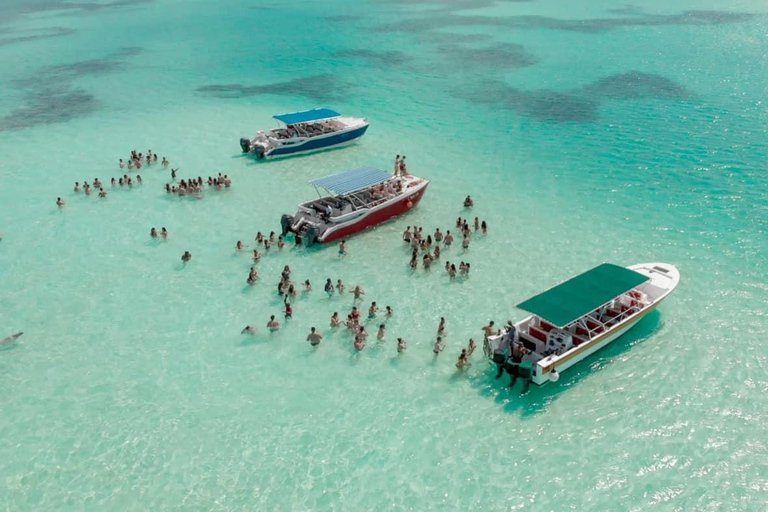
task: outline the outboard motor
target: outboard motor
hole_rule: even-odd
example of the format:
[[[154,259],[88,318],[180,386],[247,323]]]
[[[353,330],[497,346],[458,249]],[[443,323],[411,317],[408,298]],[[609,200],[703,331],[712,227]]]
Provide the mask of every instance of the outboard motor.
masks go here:
[[[306,231],[304,235],[304,242],[305,246],[313,245],[316,241],[318,235],[318,231],[316,227],[309,227]]]
[[[250,147],[251,141],[247,138],[241,138],[240,141],[241,148],[243,153],[247,153],[250,152]]]
[[[282,235],[286,235],[290,230],[291,226],[293,222],[293,216],[287,214],[283,214],[281,218],[282,234]]]

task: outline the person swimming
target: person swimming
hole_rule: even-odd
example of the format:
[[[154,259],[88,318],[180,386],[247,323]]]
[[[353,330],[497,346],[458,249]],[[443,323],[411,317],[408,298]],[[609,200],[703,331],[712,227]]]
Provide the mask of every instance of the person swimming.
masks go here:
[[[241,332],[241,334],[246,334],[254,336],[257,335],[257,330],[255,326],[247,325]]]
[[[280,322],[275,319],[275,315],[271,315],[269,320],[266,326],[272,332],[276,332],[280,327]]]
[[[235,247],[236,251],[241,251],[244,247],[244,243],[243,245],[242,241],[238,240]]]
[[[163,239],[166,239],[168,235],[168,233],[165,227],[162,227],[161,231],[161,235]]]
[[[439,336],[443,336],[445,333],[446,321],[444,317],[441,317],[440,320],[438,328],[437,333]]]
[[[386,306],[386,315],[387,317],[391,317],[394,313],[393,309],[390,306]]]
[[[80,186],[79,182],[76,182],[74,188],[74,192],[80,192]]]
[[[406,341],[402,338],[397,338],[397,349],[398,353],[401,353],[405,351],[407,347]]]
[[[313,289],[309,280],[305,280],[304,285],[304,290],[305,292],[309,292]]]
[[[185,251],[181,258],[182,261],[186,263],[187,262],[188,262],[192,259],[192,255],[189,251]]]
[[[310,332],[307,337],[307,341],[309,341],[312,346],[316,346],[319,345],[322,340],[323,336],[321,333],[317,332],[315,327],[313,325]]]
[[[463,204],[464,208],[469,208],[473,207],[474,203],[471,197],[472,196],[467,195],[465,199]]]

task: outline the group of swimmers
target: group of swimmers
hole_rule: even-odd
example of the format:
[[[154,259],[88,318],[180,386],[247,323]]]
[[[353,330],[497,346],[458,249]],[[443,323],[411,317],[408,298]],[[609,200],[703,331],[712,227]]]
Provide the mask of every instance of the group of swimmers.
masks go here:
[[[177,186],[166,183],[164,188],[167,193],[172,193],[181,196],[191,195],[199,198],[202,194],[202,190],[204,183],[202,176],[195,178],[181,179]],[[208,176],[207,185],[217,191],[220,191],[224,188],[229,188],[231,185],[231,179],[226,175],[219,174],[216,178]],[[177,169],[172,169],[172,179],[175,181]]]
[[[147,166],[157,162],[158,158],[157,154],[150,149],[149,149],[146,156],[136,150],[132,150],[130,157],[127,161],[127,165],[123,158],[119,159],[119,167],[123,168],[127,166],[128,169],[140,169],[145,162]],[[161,164],[167,166],[171,163],[163,156]]]
[[[419,258],[419,252],[424,253],[421,258],[424,269],[428,270],[434,261],[439,260],[442,252],[440,243],[445,250],[453,244],[454,237],[449,229],[443,233],[438,227],[432,235],[424,235],[423,228],[414,226],[412,231],[408,225],[402,236],[403,241],[411,245],[412,249],[409,266],[414,270],[418,268]],[[459,217],[455,225],[461,230],[463,238],[462,247],[466,251],[469,247],[472,231],[467,220]],[[482,231],[483,234],[487,234],[487,223],[475,216],[474,223],[475,231]],[[458,269],[447,261],[445,267],[451,278],[456,277]],[[461,262],[458,270],[458,274],[465,275],[469,273],[470,264]]]

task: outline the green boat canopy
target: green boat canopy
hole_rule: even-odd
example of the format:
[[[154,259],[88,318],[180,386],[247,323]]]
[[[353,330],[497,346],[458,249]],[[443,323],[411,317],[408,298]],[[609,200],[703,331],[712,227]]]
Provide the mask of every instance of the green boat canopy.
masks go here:
[[[614,264],[604,263],[562,283],[517,305],[517,307],[538,316],[559,327],[564,327],[592,311],[611,301],[622,294],[647,281],[648,277],[632,270]]]

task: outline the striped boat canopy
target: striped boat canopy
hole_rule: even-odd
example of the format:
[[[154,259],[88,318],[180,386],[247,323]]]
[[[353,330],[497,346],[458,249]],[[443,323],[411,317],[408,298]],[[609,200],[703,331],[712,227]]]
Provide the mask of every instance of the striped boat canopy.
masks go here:
[[[561,328],[568,325],[591,312],[610,302],[622,294],[649,280],[647,276],[618,265],[604,263],[564,282],[517,305],[521,309],[534,314]]]
[[[273,118],[287,125],[290,124],[302,123],[314,121],[319,121],[339,117],[339,113],[333,110],[326,108],[317,108],[311,110],[301,111],[272,116]]]
[[[387,172],[376,168],[368,167],[361,167],[352,170],[311,181],[309,182],[315,186],[320,187],[337,194],[344,194],[356,191],[386,181],[393,176]]]

